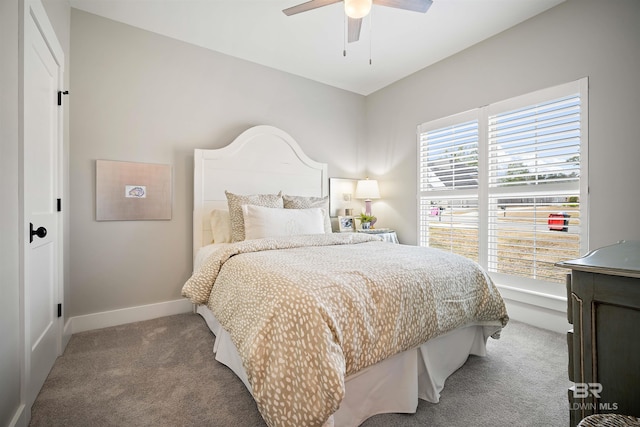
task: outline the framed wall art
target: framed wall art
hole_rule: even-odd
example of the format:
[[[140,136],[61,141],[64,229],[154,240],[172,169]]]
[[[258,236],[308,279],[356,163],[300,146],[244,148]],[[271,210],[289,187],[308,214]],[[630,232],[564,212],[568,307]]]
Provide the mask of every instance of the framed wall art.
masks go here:
[[[122,161],[96,160],[96,221],[123,220],[170,220],[172,215],[172,198],[171,165],[126,162]]]

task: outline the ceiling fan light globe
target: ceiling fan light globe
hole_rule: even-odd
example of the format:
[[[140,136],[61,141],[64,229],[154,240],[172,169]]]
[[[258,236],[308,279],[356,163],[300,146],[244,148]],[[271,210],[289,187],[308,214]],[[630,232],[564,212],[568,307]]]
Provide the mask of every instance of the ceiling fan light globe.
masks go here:
[[[359,19],[364,17],[370,13],[372,6],[372,0],[344,0],[345,13],[349,17],[355,19]]]

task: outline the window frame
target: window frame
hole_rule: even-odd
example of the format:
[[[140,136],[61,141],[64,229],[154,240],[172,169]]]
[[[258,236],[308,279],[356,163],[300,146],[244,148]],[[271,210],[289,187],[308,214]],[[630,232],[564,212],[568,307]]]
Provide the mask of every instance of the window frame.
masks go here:
[[[488,271],[488,266],[491,248],[489,246],[489,204],[491,196],[489,186],[489,118],[494,115],[545,102],[572,94],[578,93],[580,97],[580,175],[579,186],[580,202],[579,206],[580,216],[580,254],[588,252],[589,235],[588,216],[589,208],[588,171],[588,78],[586,77],[575,81],[536,91],[442,118],[436,119],[417,126],[417,243],[421,245],[423,221],[422,202],[423,197],[434,198],[459,198],[466,193],[478,198],[478,263]],[[421,135],[426,132],[464,123],[472,120],[478,120],[478,188],[471,190],[438,190],[437,195],[432,191],[422,189],[421,170],[423,168],[421,152]],[[566,295],[564,287],[554,282],[494,272],[488,272],[495,282],[508,288],[524,290],[529,293],[551,295],[561,298]]]

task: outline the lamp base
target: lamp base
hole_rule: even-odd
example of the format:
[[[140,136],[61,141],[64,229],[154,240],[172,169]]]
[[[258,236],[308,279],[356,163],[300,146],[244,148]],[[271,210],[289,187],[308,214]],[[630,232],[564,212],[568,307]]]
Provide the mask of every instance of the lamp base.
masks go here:
[[[365,214],[370,215],[371,215],[371,200],[365,200]]]
[[[371,205],[371,200],[367,199],[365,201],[365,214],[368,215],[372,216]],[[374,229],[374,225],[377,221],[377,219],[373,219],[370,223],[370,229]]]

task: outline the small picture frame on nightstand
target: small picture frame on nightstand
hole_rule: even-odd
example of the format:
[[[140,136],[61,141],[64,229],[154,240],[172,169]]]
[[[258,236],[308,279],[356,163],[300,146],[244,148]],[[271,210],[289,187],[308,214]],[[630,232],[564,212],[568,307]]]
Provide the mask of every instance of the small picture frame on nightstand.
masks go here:
[[[338,221],[339,231],[342,232],[355,232],[355,220],[353,216],[338,216]]]

